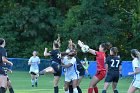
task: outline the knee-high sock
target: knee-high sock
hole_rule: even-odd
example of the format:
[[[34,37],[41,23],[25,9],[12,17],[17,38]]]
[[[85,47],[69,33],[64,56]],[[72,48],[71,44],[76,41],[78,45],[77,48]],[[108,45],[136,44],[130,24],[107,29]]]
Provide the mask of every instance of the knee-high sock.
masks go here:
[[[55,88],[54,86],[54,93],[59,93],[59,89],[57,85]]]
[[[78,85],[77,87],[78,93],[82,93],[82,91],[80,87]]]
[[[36,76],[35,81],[35,83],[38,82],[38,78]]]
[[[103,90],[102,93],[106,93],[106,90]]]
[[[73,91],[73,93],[78,93],[78,92],[77,88],[74,88]]]
[[[7,90],[3,87],[0,88],[0,93],[5,93],[6,91]]]
[[[31,79],[32,86],[33,85],[35,84],[35,80]]]
[[[88,88],[88,93],[93,93],[93,88]]]
[[[73,86],[71,85],[69,85],[69,93],[73,93]]]
[[[94,87],[94,92],[97,93],[98,93],[98,87]]]
[[[12,93],[14,93],[14,91],[12,87],[10,89],[9,87],[9,92]]]
[[[118,90],[114,90],[114,93],[118,93]]]

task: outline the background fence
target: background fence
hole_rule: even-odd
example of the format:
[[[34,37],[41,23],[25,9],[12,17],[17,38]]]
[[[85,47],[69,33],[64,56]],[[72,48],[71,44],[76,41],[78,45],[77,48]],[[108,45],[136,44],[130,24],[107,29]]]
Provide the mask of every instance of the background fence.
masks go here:
[[[9,60],[13,62],[14,66],[12,68],[13,70],[24,71],[29,71],[29,67],[31,66],[28,66],[28,60],[30,59],[16,58],[9,58]],[[132,65],[131,61],[123,61],[122,64],[122,72],[121,70],[122,76],[125,76],[125,78],[128,74],[128,72],[132,72],[133,71],[132,66]],[[95,61],[89,61],[89,66],[88,70],[91,76],[92,75],[93,76],[96,72],[96,66],[97,68],[96,64],[97,65]],[[46,59],[41,59],[41,63],[39,65],[39,69],[41,70],[51,65],[51,61]]]

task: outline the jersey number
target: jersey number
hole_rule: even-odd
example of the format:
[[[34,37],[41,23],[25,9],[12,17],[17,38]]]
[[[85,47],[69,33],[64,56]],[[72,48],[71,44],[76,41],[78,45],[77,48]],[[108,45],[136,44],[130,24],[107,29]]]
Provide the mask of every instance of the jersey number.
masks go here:
[[[60,59],[61,58],[61,54],[57,54],[57,58]]]
[[[112,62],[111,67],[115,67],[118,67],[120,62],[120,60],[116,60],[111,59]],[[117,61],[117,62],[116,66],[115,66],[114,62],[115,64],[115,61]]]

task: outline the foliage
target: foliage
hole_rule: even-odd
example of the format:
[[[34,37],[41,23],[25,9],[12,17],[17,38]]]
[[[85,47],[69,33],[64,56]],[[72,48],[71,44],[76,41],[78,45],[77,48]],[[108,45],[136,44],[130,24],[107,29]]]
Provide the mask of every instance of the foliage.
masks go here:
[[[130,59],[130,49],[135,48],[139,49],[140,31],[139,32],[140,26],[140,1],[138,0],[81,0],[5,0],[1,0],[0,11],[0,36],[6,39],[7,43],[7,48],[9,52],[10,57],[27,57],[31,56],[31,52],[34,50],[39,50],[41,57],[45,46],[52,50],[52,43],[58,33],[61,35],[62,46],[61,49],[63,52],[66,48],[68,43],[66,42],[71,38],[76,44],[79,39],[83,41],[91,47],[98,50],[99,43],[110,41],[113,45],[113,46],[117,46],[120,50],[119,54],[121,55],[123,59]]]

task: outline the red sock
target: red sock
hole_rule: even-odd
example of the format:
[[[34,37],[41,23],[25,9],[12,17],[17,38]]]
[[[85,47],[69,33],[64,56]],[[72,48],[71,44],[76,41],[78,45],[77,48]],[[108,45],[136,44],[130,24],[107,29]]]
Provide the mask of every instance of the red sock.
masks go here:
[[[88,93],[93,93],[93,88],[88,88]]]
[[[97,93],[98,93],[98,87],[94,87],[94,92]]]

